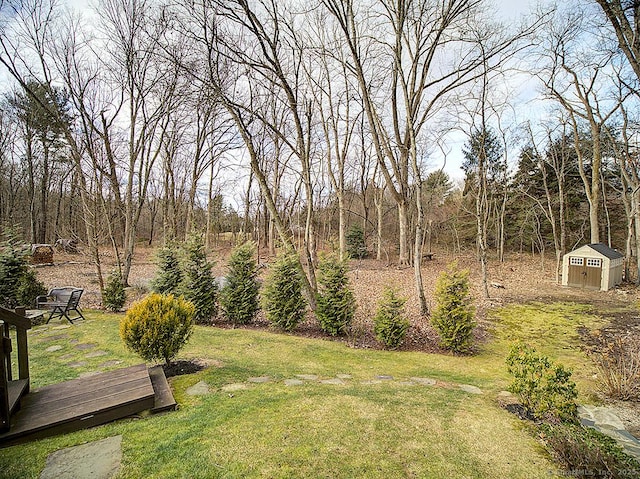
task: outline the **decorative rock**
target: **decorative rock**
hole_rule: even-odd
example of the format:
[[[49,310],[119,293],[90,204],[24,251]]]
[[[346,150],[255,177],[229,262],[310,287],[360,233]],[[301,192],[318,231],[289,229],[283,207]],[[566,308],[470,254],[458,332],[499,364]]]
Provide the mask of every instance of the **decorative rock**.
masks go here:
[[[117,475],[120,469],[122,454],[122,435],[112,437],[77,446],[64,449],[52,453],[47,457],[46,465],[40,476],[40,479],[75,479],[79,478],[110,479]]]
[[[48,352],[53,352],[58,351],[63,349],[63,347],[59,345],[54,345],[54,346],[47,347],[45,351]]]
[[[333,379],[329,379],[321,380],[320,383],[324,384],[337,385],[341,385],[345,384],[344,381],[338,378],[331,378]]]
[[[72,368],[80,368],[86,366],[88,363],[85,361],[76,361],[78,362],[69,363],[68,366]]]
[[[605,407],[587,406],[580,406],[578,409],[578,414],[581,419],[591,420],[594,423],[600,428],[614,430],[623,430],[625,429],[624,425],[617,415],[610,409]]]
[[[336,377],[343,380],[352,379],[352,375],[346,374],[337,374]]]
[[[421,385],[430,386],[436,385],[436,381],[435,379],[419,377],[411,377],[410,380]]]
[[[483,393],[480,388],[477,387],[472,385],[462,384],[460,386],[459,384],[459,388],[464,391],[471,394],[483,394]]]
[[[266,383],[272,380],[271,379],[269,376],[262,376],[260,377],[254,377],[248,378],[248,380],[247,381],[251,383]]]
[[[296,377],[303,380],[314,381],[318,380],[318,376],[317,375],[309,374],[297,374]]]
[[[76,344],[75,348],[79,350],[87,350],[95,348],[96,346],[95,344],[87,343]]]
[[[247,385],[243,383],[233,383],[226,385],[222,386],[222,391],[229,392],[247,389]]]
[[[85,355],[86,358],[93,358],[107,355],[108,354],[106,351],[98,350],[99,351],[94,351]]]
[[[199,396],[208,394],[210,391],[209,386],[205,381],[200,381],[194,385],[186,389],[186,394],[190,396]]]
[[[393,376],[387,375],[377,375],[375,378],[379,380],[387,381],[391,381],[395,378]]]
[[[305,382],[299,379],[285,379],[284,384],[287,386],[297,386],[305,384],[303,383]]]

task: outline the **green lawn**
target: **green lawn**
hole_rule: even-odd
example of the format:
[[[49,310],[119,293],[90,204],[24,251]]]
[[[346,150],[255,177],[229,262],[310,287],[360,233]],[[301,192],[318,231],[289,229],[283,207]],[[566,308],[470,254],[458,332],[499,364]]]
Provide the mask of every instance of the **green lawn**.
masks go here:
[[[576,346],[576,327],[594,328],[603,323],[598,317],[588,314],[584,306],[568,304],[511,306],[493,313],[494,338],[472,357],[350,349],[344,344],[265,332],[198,327],[180,358],[204,358],[213,365],[198,373],[175,378],[171,381],[179,411],[137,419],[128,419],[87,430],[0,450],[0,476],[6,478],[38,478],[48,454],[62,448],[118,434],[123,435],[123,464],[118,478],[235,478],[245,477],[286,478],[398,478],[530,478],[553,477],[554,466],[520,421],[497,406],[496,395],[509,384],[503,361],[513,340],[519,339],[532,343],[551,356],[575,368],[582,399],[590,397],[592,366]],[[32,385],[36,387],[77,377],[80,373],[106,367],[117,368],[141,362],[125,350],[118,337],[118,315],[89,312],[88,321],[66,329],[35,327],[30,336]],[[286,386],[283,381],[298,374],[313,374],[330,379],[339,374],[352,375],[342,386],[309,381],[300,386]],[[242,383],[255,376],[270,376],[270,383],[247,385],[247,389],[230,392],[221,390],[223,385]],[[185,395],[185,390],[202,379],[211,386],[211,394],[196,397]],[[438,387],[404,384],[411,376],[439,379]],[[457,389],[459,384],[477,385],[485,393],[477,396]],[[394,381],[366,384],[380,374],[393,376]],[[77,346],[88,343],[96,345],[85,351]],[[57,344],[63,348],[50,352],[45,350]],[[97,351],[101,353],[87,359],[86,354]]]

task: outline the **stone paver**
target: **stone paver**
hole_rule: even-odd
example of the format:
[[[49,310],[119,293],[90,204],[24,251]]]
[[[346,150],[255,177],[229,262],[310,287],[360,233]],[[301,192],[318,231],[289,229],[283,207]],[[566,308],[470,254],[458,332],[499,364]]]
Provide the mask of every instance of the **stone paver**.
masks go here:
[[[63,347],[59,345],[54,345],[45,349],[46,352],[53,352],[58,351],[63,349]]]
[[[61,325],[55,326],[50,329],[55,330],[60,330],[67,329],[71,327],[71,325],[67,324],[63,324]]]
[[[339,379],[345,380],[352,379],[352,375],[348,374],[338,374],[335,376]]]
[[[286,379],[284,380],[284,384],[287,386],[297,386],[305,384],[303,383],[305,382],[299,379],[291,378],[293,379]]]
[[[71,354],[66,354],[62,356],[60,356],[60,360],[65,361],[71,359],[72,359],[77,355],[69,353]]]
[[[94,376],[100,374],[100,372],[98,371],[89,371],[79,374],[79,378],[85,378]]]
[[[462,385],[459,385],[459,389],[471,394],[483,394],[482,390],[476,386],[464,384],[460,384]]]
[[[410,380],[421,385],[429,386],[433,386],[436,385],[437,381],[436,380],[431,378],[417,377],[411,377]]]
[[[296,377],[303,380],[312,381],[316,381],[320,378],[316,375],[312,374],[297,374]]]
[[[394,380],[394,377],[389,375],[377,375],[375,378],[379,380],[386,381],[390,381]]]
[[[85,355],[85,358],[92,358],[104,356],[108,354],[106,351],[98,350],[89,353]]]
[[[231,383],[233,384],[229,384],[222,386],[221,390],[225,392],[230,392],[248,389],[248,385],[244,383]]]
[[[321,380],[320,382],[321,384],[340,385],[341,385],[345,384],[343,380],[338,378],[332,378],[330,379]]]
[[[209,394],[210,390],[209,385],[204,381],[200,381],[194,385],[186,389],[186,394],[190,396],[200,396],[204,395]]]
[[[72,368],[80,368],[85,366],[89,363],[86,361],[77,361],[67,364],[67,365]]]
[[[45,335],[44,340],[49,341],[55,341],[69,338],[67,334],[56,334],[58,335],[54,335],[46,336]]]
[[[263,376],[259,377],[254,377],[248,378],[248,380],[247,381],[251,383],[266,383],[271,381],[271,378],[268,376]]]
[[[119,473],[122,457],[122,435],[112,437],[77,446],[66,448],[52,453],[48,456],[45,467],[41,474],[39,479],[79,479],[83,478],[100,479],[111,479]]]
[[[402,386],[415,386],[418,384],[412,381],[401,381],[397,383]]]
[[[96,345],[91,343],[80,343],[75,346],[76,349],[81,350],[87,350],[92,349],[96,347]]]
[[[362,386],[363,385],[374,385],[381,384],[384,382],[381,380],[365,380],[361,381]]]

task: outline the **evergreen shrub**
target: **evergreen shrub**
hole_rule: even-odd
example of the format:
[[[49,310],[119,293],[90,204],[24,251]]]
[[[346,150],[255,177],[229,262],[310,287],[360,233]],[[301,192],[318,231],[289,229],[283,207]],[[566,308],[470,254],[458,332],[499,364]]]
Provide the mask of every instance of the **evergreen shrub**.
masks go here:
[[[110,311],[117,312],[121,310],[126,301],[126,293],[122,279],[121,273],[117,270],[114,270],[109,276],[102,294],[103,303],[106,309]]]
[[[175,294],[179,293],[179,289],[182,282],[182,267],[180,263],[180,253],[178,245],[175,241],[169,241],[163,247],[158,250],[156,262],[157,262],[158,271],[156,277],[152,280],[151,287],[154,292],[162,294]]]
[[[406,298],[399,297],[396,290],[390,288],[386,288],[380,301],[374,318],[374,332],[377,339],[384,344],[387,349],[397,349],[403,342],[410,325],[409,321],[404,315],[404,306],[406,302]]]
[[[28,246],[21,243],[12,231],[5,232],[6,238],[0,245],[0,305],[12,309],[18,306],[33,306],[37,296],[47,294],[46,288],[43,283],[37,279],[36,271],[29,266],[29,256]]]
[[[226,277],[226,283],[220,293],[220,305],[225,315],[234,325],[251,323],[259,309],[259,294],[258,269],[255,257],[255,249],[252,243],[247,242],[232,251],[228,265],[229,271]]]
[[[316,314],[321,328],[324,332],[332,336],[345,335],[348,331],[355,313],[356,305],[354,295],[350,288],[346,262],[339,260],[334,254],[322,258],[318,266],[318,289]]]
[[[506,361],[508,367],[508,371],[514,378],[508,390],[517,395],[521,404],[528,413],[538,419],[559,420],[567,422],[575,422],[577,415],[577,407],[575,401],[577,394],[576,384],[571,380],[572,372],[561,365],[556,364],[547,357],[539,353],[533,348],[526,345],[516,344],[511,349]]]
[[[218,314],[218,285],[212,273],[213,264],[207,260],[204,241],[201,235],[195,233],[190,235],[183,247],[183,273],[180,291],[186,300],[191,301],[195,307],[195,323],[200,324],[207,324]]]
[[[475,309],[472,304],[472,299],[469,292],[469,270],[458,270],[455,261],[444,271],[440,275],[436,283],[435,294],[436,305],[431,316],[431,322],[438,333],[443,347],[456,353],[464,353],[470,351],[473,341],[473,329],[475,325]]]
[[[286,331],[291,331],[303,320],[305,312],[306,302],[302,294],[302,286],[298,264],[298,260],[294,252],[286,252],[277,257],[266,279],[262,294],[262,306],[266,314],[267,319],[274,325]]]
[[[193,332],[193,321],[195,314],[195,308],[193,304],[179,297],[154,293],[139,301],[134,303],[120,322],[120,335],[128,349],[136,353],[147,361],[164,360],[168,365],[186,343]]]
[[[350,257],[356,259],[361,259],[367,257],[368,253],[365,241],[364,232],[361,225],[353,224],[346,233],[346,237],[345,238],[347,251]]]

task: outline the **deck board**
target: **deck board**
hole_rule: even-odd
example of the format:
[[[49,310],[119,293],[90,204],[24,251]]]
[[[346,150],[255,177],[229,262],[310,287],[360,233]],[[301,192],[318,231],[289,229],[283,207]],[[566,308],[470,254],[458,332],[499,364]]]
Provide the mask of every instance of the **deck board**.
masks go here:
[[[23,397],[20,410],[12,416],[10,430],[0,435],[0,447],[25,440],[72,431],[100,424],[154,408],[155,394],[146,364],[131,367],[103,373],[86,378],[76,379],[44,387],[30,393]]]

